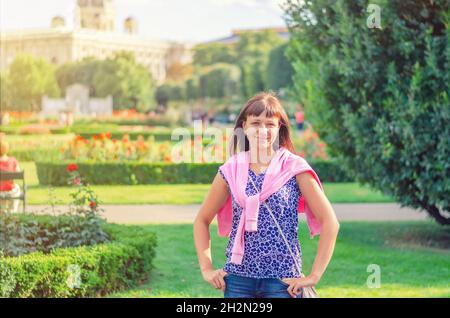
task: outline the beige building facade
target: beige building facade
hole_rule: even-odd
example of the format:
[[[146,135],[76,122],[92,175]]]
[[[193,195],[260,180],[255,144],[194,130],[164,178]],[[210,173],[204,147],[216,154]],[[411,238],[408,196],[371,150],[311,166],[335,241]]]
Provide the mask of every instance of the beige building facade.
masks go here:
[[[2,31],[0,35],[0,69],[4,70],[8,68],[18,53],[26,53],[42,58],[57,66],[69,62],[80,61],[87,57],[93,57],[103,59],[113,56],[115,52],[126,51],[133,52],[138,63],[144,65],[155,80],[159,83],[165,81],[167,69],[175,62],[184,64],[192,62],[193,44],[149,39],[137,35],[137,21],[131,16],[124,21],[124,33],[117,32],[115,26],[115,13],[112,0],[78,0],[74,14],[74,28],[67,28],[63,17],[57,16],[52,19],[50,28],[44,29],[35,29]]]

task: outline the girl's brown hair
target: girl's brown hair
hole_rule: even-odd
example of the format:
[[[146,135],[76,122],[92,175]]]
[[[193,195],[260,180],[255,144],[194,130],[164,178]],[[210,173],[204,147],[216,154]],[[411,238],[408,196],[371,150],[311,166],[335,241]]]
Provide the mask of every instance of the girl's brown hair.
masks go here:
[[[243,133],[243,124],[247,119],[248,116],[258,116],[266,110],[266,117],[278,117],[280,124],[278,139],[279,137],[279,145],[284,147],[293,153],[296,153],[291,139],[289,119],[284,109],[275,94],[271,92],[260,92],[248,100],[236,120],[236,121],[230,147],[231,156],[237,153],[237,149],[238,143],[240,151],[249,151],[249,141],[247,136],[238,135]]]

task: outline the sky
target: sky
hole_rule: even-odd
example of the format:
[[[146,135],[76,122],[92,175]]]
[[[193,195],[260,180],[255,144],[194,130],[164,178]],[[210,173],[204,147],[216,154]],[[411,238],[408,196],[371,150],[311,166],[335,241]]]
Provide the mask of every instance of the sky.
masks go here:
[[[166,40],[184,41],[198,43],[229,36],[232,29],[285,26],[282,16],[283,12],[280,6],[285,0],[113,0],[116,8],[116,28],[119,32],[123,32],[123,22],[126,17],[133,16],[138,20],[138,34],[151,38]],[[68,26],[73,26],[73,10],[76,0],[0,0],[0,30],[32,28],[45,28],[50,26],[51,18],[56,15],[60,15],[64,17]]]

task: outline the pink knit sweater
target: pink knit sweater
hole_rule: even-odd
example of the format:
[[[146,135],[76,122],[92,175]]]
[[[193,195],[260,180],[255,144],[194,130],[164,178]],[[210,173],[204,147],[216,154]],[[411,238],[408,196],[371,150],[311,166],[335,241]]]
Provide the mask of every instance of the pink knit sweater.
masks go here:
[[[267,169],[263,183],[261,192],[248,198],[245,192],[248,179],[248,172],[250,161],[250,151],[243,151],[229,158],[220,168],[227,180],[232,194],[236,201],[243,209],[239,223],[237,232],[233,246],[232,253],[231,262],[238,264],[242,263],[244,252],[244,231],[252,232],[257,230],[257,223],[260,204],[266,200],[269,196],[279,190],[288,180],[294,176],[304,172],[309,172],[315,179],[323,192],[323,188],[317,175],[304,158],[294,154],[284,147],[280,147],[276,152]],[[232,204],[230,195],[217,214],[218,232],[219,236],[229,236],[232,224]],[[312,212],[303,195],[299,197],[298,210],[299,213],[305,212],[306,216],[311,238],[320,233],[320,224]]]

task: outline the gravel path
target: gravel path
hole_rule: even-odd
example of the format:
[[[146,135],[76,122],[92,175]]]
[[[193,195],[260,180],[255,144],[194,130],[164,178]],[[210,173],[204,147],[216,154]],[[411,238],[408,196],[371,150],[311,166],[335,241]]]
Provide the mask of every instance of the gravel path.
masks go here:
[[[102,205],[106,212],[102,215],[110,222],[126,224],[151,223],[192,223],[201,205]],[[408,208],[401,208],[397,203],[357,203],[353,204],[332,204],[339,221],[353,221],[357,220],[368,221],[387,221],[410,220],[423,220],[427,219],[427,213]],[[29,205],[26,211],[39,213],[48,206],[38,205]],[[68,208],[66,206],[58,207],[59,210],[63,211]],[[301,214],[302,220],[305,214]]]

